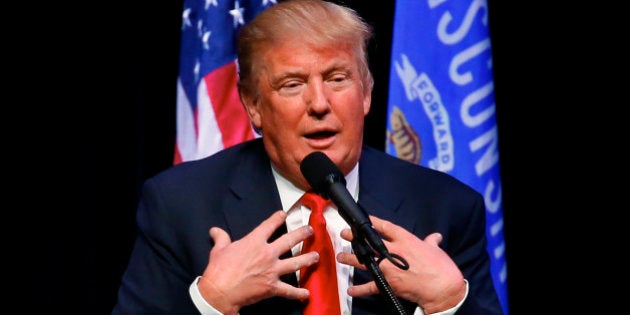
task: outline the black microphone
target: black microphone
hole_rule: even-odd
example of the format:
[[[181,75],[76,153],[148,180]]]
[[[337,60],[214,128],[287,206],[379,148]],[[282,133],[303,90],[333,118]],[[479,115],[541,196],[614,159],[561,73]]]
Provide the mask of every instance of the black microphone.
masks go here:
[[[339,169],[329,157],[320,151],[315,151],[306,156],[303,160],[300,165],[301,172],[312,187],[314,191],[324,197],[333,201],[342,217],[350,226],[353,232],[354,238],[364,238],[371,247],[382,256],[389,256],[388,250],[382,240],[381,236],[375,231],[367,214],[355,201],[347,189],[345,178]]]

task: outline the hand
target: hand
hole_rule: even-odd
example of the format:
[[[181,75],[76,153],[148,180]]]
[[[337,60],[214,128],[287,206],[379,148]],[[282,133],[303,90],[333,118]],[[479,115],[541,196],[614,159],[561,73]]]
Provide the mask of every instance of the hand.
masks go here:
[[[389,251],[405,258],[409,264],[409,270],[401,270],[386,259],[379,264],[380,268],[392,289],[397,296],[416,303],[428,314],[446,310],[455,306],[464,298],[466,290],[466,284],[461,272],[449,256],[438,246],[442,239],[442,235],[438,233],[429,234],[423,241],[402,227],[370,215],[371,222],[376,231],[384,236],[384,242]],[[353,297],[357,297],[378,294],[379,290],[375,282],[371,281],[365,284],[352,286],[348,289],[348,294]],[[365,270],[365,266],[361,265],[354,254],[346,253],[338,253],[337,261]],[[353,236],[350,229],[346,229],[341,232],[341,237],[351,242]]]
[[[297,288],[281,281],[279,276],[293,272],[317,262],[319,258],[318,252],[311,252],[282,260],[278,258],[300,242],[312,235],[312,228],[308,225],[295,230],[280,237],[272,243],[266,242],[275,230],[285,222],[286,216],[285,211],[277,211],[242,239],[232,242],[228,234],[222,229],[216,227],[210,228],[210,235],[215,243],[209,255],[209,263],[198,283],[199,290],[206,301],[215,308],[225,314],[236,314],[242,307],[273,296],[279,296],[294,299],[306,299],[309,295],[309,290],[302,288]]]

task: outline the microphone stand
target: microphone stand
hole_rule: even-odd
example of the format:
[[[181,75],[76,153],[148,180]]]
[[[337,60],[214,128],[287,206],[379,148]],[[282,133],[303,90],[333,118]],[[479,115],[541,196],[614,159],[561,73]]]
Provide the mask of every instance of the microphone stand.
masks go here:
[[[381,294],[391,305],[395,310],[396,313],[402,315],[406,315],[405,311],[402,305],[384,276],[375,258],[374,252],[369,244],[362,236],[362,234],[354,229],[353,230],[354,237],[351,243],[355,254],[358,258],[359,262],[366,266],[368,270],[372,273],[375,282],[378,287]]]

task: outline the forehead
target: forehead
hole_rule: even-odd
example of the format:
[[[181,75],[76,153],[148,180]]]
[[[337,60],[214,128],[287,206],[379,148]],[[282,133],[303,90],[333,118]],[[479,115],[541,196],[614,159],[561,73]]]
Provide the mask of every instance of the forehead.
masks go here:
[[[351,67],[357,59],[349,45],[336,45],[332,44],[320,45],[304,43],[286,42],[276,44],[268,45],[260,51],[261,56],[260,61],[264,67],[274,70],[278,70],[278,68],[291,67],[297,67],[301,68],[308,67],[315,67],[319,68],[323,67],[340,66]]]

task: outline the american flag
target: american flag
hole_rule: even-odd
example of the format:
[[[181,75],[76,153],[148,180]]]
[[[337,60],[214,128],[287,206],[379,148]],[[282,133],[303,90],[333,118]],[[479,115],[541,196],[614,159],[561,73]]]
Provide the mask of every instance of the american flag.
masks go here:
[[[178,164],[184,161],[199,159],[238,143],[256,137],[237,92],[236,38],[239,28],[252,19],[264,9],[276,3],[276,0],[185,0],[182,14],[180,64],[177,88],[176,138],[174,164]]]

